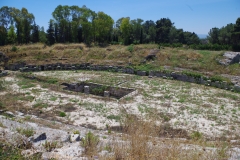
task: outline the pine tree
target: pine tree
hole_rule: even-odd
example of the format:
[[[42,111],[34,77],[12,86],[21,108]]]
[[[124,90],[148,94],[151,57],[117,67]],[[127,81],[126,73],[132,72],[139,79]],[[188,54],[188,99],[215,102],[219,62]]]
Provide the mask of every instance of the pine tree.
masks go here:
[[[51,45],[55,43],[55,40],[54,33],[55,35],[53,25],[53,20],[50,20],[49,25],[49,27],[47,31],[47,36],[48,44]]]
[[[32,42],[34,43],[39,42],[39,28],[34,22],[32,33]]]

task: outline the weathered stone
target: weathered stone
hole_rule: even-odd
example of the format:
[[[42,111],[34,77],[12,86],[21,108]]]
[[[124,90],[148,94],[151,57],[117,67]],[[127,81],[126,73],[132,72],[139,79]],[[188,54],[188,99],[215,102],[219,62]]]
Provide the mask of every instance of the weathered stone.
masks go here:
[[[8,72],[6,71],[1,71],[0,69],[0,77],[7,76],[8,74]]]
[[[223,65],[228,65],[236,63],[239,63],[240,61],[240,52],[225,52],[223,56],[223,59],[219,60],[219,63]]]
[[[234,87],[234,91],[239,92],[240,92],[240,86],[239,85],[235,85]]]
[[[70,137],[70,142],[76,142],[81,140],[80,137],[80,135],[78,134],[71,134]]]
[[[146,71],[137,71],[137,75],[142,76],[146,76],[147,75]]]
[[[211,84],[211,80],[207,80],[207,83],[204,84],[210,86]]]
[[[160,51],[157,49],[154,49],[150,50],[150,51],[146,57],[145,56],[145,60],[149,61],[150,60],[154,60],[156,58],[156,54]]]
[[[89,86],[84,86],[84,92],[85,94],[89,94],[90,90]]]
[[[153,71],[149,71],[149,76],[154,77],[155,76],[155,72]]]
[[[110,92],[108,91],[104,91],[104,97],[110,97]]]
[[[46,133],[41,133],[43,134],[40,134],[37,138],[33,139],[34,144],[35,143],[40,141],[48,139],[47,138]]]

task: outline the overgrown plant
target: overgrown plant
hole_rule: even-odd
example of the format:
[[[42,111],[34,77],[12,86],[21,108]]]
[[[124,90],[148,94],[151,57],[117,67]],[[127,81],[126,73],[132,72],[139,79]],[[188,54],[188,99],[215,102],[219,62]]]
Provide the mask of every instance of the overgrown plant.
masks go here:
[[[46,143],[42,144],[44,148],[45,148],[47,152],[50,152],[56,148],[57,148],[57,146],[58,142],[54,141],[52,142],[46,141],[44,142]]]
[[[35,131],[33,129],[29,128],[26,129],[22,128],[17,128],[16,131],[21,134],[27,137],[29,137],[33,136]]]
[[[93,134],[93,133],[89,131],[86,135],[85,138],[82,139],[81,144],[81,145],[84,149],[84,153],[87,155],[92,155],[97,152],[97,147],[99,143],[99,138]]]

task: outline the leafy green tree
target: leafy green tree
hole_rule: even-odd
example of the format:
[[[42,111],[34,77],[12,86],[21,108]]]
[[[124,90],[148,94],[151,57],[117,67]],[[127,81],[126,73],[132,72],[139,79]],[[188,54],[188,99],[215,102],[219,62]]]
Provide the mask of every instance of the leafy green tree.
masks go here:
[[[169,34],[171,29],[173,25],[173,24],[170,19],[166,18],[161,18],[160,20],[156,21],[156,42],[159,43],[168,43],[169,41]]]
[[[141,19],[137,19],[135,20],[131,20],[131,23],[130,21],[132,30],[133,41],[135,41],[135,43],[140,43],[141,40],[142,42],[142,36],[141,38],[142,32],[142,24],[143,20]]]
[[[154,22],[155,21],[149,20],[147,21],[146,21],[142,24],[143,30],[143,42],[146,43],[155,42],[156,34],[156,26]]]
[[[14,44],[16,41],[16,37],[17,37],[15,32],[14,31],[14,26],[11,26],[8,32],[7,38],[7,42],[10,44]]]
[[[121,22],[120,29],[121,30],[124,43],[126,45],[130,44],[130,37],[131,29],[130,18],[123,18]]]
[[[111,37],[111,33],[113,28],[114,20],[108,15],[103,12],[98,12],[96,17],[93,22],[94,22],[95,28],[96,37],[99,43],[102,42],[106,42],[110,39],[108,38]]]
[[[93,25],[93,21],[96,15],[95,12],[92,11],[85,6],[84,5],[81,9],[77,6],[69,6],[65,5],[65,6],[61,5],[57,6],[52,14],[55,21],[55,37],[57,42],[77,42],[77,40],[83,41],[86,43],[91,43],[95,33],[95,26]]]
[[[12,8],[12,10],[11,14],[15,22],[15,26],[17,31],[17,39],[18,43],[29,43],[30,41],[30,39],[31,27],[35,19],[33,14],[29,13],[27,9],[25,8],[20,9],[22,10],[15,9],[17,8]]]
[[[0,18],[1,16],[0,21],[0,26],[4,27],[6,30],[10,27],[8,26],[11,26],[13,23],[12,8],[7,6],[4,6],[0,8]]]
[[[49,27],[47,31],[47,41],[49,45],[51,45],[55,43],[54,31],[53,24],[54,20],[53,22],[52,18],[49,22]]]

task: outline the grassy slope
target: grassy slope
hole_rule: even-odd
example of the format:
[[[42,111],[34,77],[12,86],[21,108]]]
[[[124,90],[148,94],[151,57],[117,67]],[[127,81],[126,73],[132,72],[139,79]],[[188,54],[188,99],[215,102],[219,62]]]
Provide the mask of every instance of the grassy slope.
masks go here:
[[[61,63],[83,63],[87,62],[95,64],[114,65],[127,65],[129,62],[138,67],[144,69],[160,69],[161,66],[166,66],[177,67],[195,70],[195,71],[210,72],[217,74],[223,74],[240,75],[240,68],[239,64],[231,65],[227,67],[218,64],[217,59],[221,58],[224,51],[209,51],[195,50],[184,48],[168,48],[170,47],[161,48],[157,54],[157,59],[153,62],[149,62],[145,65],[140,65],[145,56],[149,54],[151,49],[158,49],[158,45],[154,44],[149,44],[135,45],[132,52],[129,51],[129,46],[115,45],[111,45],[104,47],[95,46],[89,47],[83,44],[56,44],[52,46],[45,46],[39,43],[38,44],[34,44],[17,46],[17,51],[15,52],[11,51],[12,46],[6,46],[0,47],[0,51],[3,51],[6,55],[10,57],[9,63],[20,62],[25,62],[28,64],[38,64]]]

